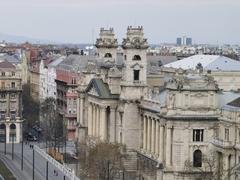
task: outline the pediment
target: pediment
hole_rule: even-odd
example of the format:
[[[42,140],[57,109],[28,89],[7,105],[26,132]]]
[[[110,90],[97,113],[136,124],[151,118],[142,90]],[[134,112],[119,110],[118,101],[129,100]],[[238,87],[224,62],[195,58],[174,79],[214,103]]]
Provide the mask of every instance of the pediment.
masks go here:
[[[138,70],[144,67],[138,63],[136,63],[132,65],[131,68]]]
[[[98,92],[97,91],[94,87],[93,85],[88,91],[88,94],[95,96],[99,96]]]

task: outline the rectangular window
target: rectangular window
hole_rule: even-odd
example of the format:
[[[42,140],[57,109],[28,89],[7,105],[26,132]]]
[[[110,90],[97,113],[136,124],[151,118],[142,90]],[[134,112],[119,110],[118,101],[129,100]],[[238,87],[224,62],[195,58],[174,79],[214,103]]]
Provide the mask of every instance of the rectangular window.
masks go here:
[[[5,120],[5,113],[3,111],[0,115],[0,119],[3,120]]]
[[[193,141],[196,142],[203,142],[204,132],[204,130],[202,129],[194,129],[193,132]]]
[[[12,76],[15,76],[15,72],[12,72]]]
[[[134,81],[139,81],[139,78],[140,70],[134,70]]]
[[[11,88],[15,88],[15,82],[12,82],[11,84]]]
[[[5,72],[2,72],[2,76],[5,76]]]
[[[16,98],[16,95],[12,93],[10,95],[11,98]]]
[[[11,112],[11,120],[15,120],[16,118],[16,116],[15,112]]]
[[[1,88],[4,89],[5,89],[5,82],[1,82]]]
[[[229,129],[227,128],[225,128],[225,140],[228,141],[229,141]]]
[[[2,93],[4,94],[0,94],[0,98],[5,99],[6,98],[6,94]]]

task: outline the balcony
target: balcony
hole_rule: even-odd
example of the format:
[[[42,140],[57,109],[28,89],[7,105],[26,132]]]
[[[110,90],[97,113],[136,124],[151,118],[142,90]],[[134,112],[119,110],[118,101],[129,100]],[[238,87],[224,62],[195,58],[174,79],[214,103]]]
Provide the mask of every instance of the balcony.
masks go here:
[[[76,125],[67,125],[67,130],[76,130]]]
[[[225,148],[231,148],[235,145],[230,141],[228,141],[222,140],[218,138],[214,138],[211,142],[212,144],[218,147]]]
[[[70,114],[68,113],[64,115],[66,116],[64,117],[69,118],[77,118],[77,114]]]

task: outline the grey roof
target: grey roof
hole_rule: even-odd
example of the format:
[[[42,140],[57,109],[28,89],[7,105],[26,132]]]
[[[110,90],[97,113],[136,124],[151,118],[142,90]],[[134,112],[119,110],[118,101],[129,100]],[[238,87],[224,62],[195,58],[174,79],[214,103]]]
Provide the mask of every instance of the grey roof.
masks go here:
[[[240,62],[236,60],[234,60],[224,56],[214,55],[195,55],[172,63],[166,64],[165,67],[179,68],[186,69],[196,69],[196,66],[200,63],[204,69],[214,71],[240,71]]]
[[[218,102],[219,106],[217,107],[221,108],[224,107],[230,102],[231,102],[236,99],[240,97],[240,92],[227,91],[225,92],[226,91],[219,93],[218,96]]]
[[[55,67],[61,63],[64,59],[65,58],[67,57],[64,56],[62,56],[54,60],[50,63],[49,62],[48,67]]]
[[[91,80],[86,90],[87,93],[91,88],[94,88],[97,92],[99,96],[98,97],[98,98],[105,99],[118,99],[119,97],[119,95],[115,94],[111,94],[109,87],[107,83],[104,83],[102,79],[95,79],[95,78]]]
[[[163,65],[177,61],[177,56],[147,56],[147,70],[148,74],[155,74],[160,72],[160,69]]]
[[[21,60],[18,55],[14,54],[15,55],[1,54],[0,55],[0,60],[5,60],[14,64],[18,64],[21,63]]]
[[[95,57],[93,56],[86,56],[74,55],[70,55],[64,59],[57,67],[60,69],[64,69],[65,70],[77,72],[78,71],[83,71],[87,65],[89,60],[90,61],[96,62]]]

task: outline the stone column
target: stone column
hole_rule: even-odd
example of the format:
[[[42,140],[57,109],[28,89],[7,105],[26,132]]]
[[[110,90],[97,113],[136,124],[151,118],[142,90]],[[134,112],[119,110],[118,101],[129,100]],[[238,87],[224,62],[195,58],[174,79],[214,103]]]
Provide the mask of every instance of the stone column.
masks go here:
[[[88,135],[91,136],[92,134],[92,105],[89,101],[88,108]]]
[[[110,142],[116,142],[116,109],[111,107],[110,110],[110,130],[109,128],[110,132]]]
[[[151,121],[149,117],[147,117],[147,123],[148,127],[147,132],[148,130],[147,135],[147,149],[149,153],[151,149]]]
[[[147,123],[147,119],[146,116],[142,117],[144,118],[143,131],[143,149],[146,150],[147,148],[147,128],[146,130],[147,126],[146,128]]]
[[[96,107],[94,103],[93,106],[93,111],[92,116],[93,114],[92,123],[93,124],[92,126],[93,128],[92,127],[93,131],[92,129],[92,135],[95,136],[95,131],[96,117]]]
[[[20,131],[21,133],[20,128],[21,128],[19,123],[14,124],[16,125],[16,139],[15,143],[20,143]]]
[[[151,134],[152,132],[151,139],[151,151],[154,155],[155,149],[155,120],[153,119],[151,119],[152,125]]]
[[[156,135],[155,133],[155,154],[159,155],[159,124],[158,120],[156,120],[156,124],[155,131]]]
[[[106,112],[106,108],[105,107],[101,107],[101,115],[102,129],[101,128],[102,132],[101,135],[102,133],[102,140],[107,140],[107,123]]]
[[[10,128],[9,124],[5,124],[6,126],[6,143],[9,143],[10,129]]]
[[[171,166],[171,154],[172,156],[171,147],[171,143],[172,145],[171,138],[171,127],[167,126],[165,127],[166,129],[166,134],[167,132],[166,139],[166,151],[165,155],[166,159],[166,164],[167,166]]]
[[[99,124],[100,126],[100,117],[99,106],[97,106],[96,111],[96,136],[99,137],[100,135],[99,131],[100,132]]]
[[[160,143],[159,148],[159,158],[160,162],[163,162],[164,158],[164,129],[163,125],[160,124],[159,137],[160,142],[159,145]]]
[[[80,125],[84,126],[82,125],[84,125],[83,118],[83,109],[84,103],[83,102],[83,98],[80,94],[80,100],[79,107],[80,105],[79,119],[80,123],[79,121]]]

